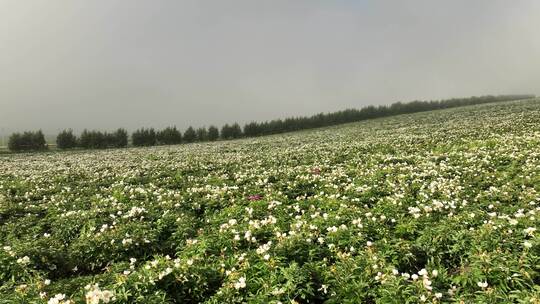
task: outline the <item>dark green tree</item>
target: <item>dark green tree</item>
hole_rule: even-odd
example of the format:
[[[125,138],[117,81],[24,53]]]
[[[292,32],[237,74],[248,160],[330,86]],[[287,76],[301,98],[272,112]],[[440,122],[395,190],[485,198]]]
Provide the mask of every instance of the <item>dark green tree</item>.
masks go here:
[[[108,147],[113,140],[112,137],[108,134],[95,130],[91,131],[84,129],[80,136],[79,142],[79,146],[86,149],[103,149]]]
[[[46,143],[46,141],[43,133],[41,130],[37,130],[39,131],[33,133],[32,136],[32,141],[31,139],[32,146],[34,150],[43,150],[47,148]]]
[[[44,135],[41,130],[35,132],[27,131],[21,134],[19,133],[15,133],[10,136],[8,143],[8,148],[12,151],[18,152],[19,151],[36,151],[43,150],[47,149],[46,141],[45,140]]]
[[[203,142],[201,141],[207,141],[208,139],[208,132],[206,128],[205,127],[201,127],[196,130],[196,137],[197,141]]]
[[[244,126],[243,132],[244,136],[249,137],[253,137],[261,135],[261,125],[256,122],[250,122]]]
[[[218,128],[212,125],[208,129],[208,140],[210,141],[214,141],[218,139],[219,137],[219,132]]]
[[[234,123],[231,127],[231,134],[232,138],[238,138],[242,137],[242,131],[240,125],[238,123]]]
[[[64,150],[67,149],[71,149],[77,147],[77,139],[72,130],[68,129],[69,130],[64,130],[57,135],[56,142],[57,148]]]
[[[182,135],[180,131],[175,127],[168,127],[158,132],[157,133],[157,140],[158,144],[167,145],[180,144],[182,141]]]
[[[232,138],[231,126],[228,124],[226,124],[222,126],[220,134],[221,134],[221,138],[227,140]]]
[[[151,146],[156,145],[157,141],[156,137],[156,133],[154,129],[152,128],[144,129],[146,128],[142,128],[137,130],[132,134],[132,144],[135,146]]]
[[[128,143],[128,131],[122,128],[118,128],[113,134],[114,141],[113,146],[113,147],[118,148],[122,148],[127,147]]]
[[[184,142],[189,143],[196,141],[197,135],[193,127],[189,126],[184,133],[183,138]]]
[[[25,145],[23,139],[22,134],[18,133],[14,133],[9,137],[8,144],[8,149],[15,152],[22,151],[25,149]]]

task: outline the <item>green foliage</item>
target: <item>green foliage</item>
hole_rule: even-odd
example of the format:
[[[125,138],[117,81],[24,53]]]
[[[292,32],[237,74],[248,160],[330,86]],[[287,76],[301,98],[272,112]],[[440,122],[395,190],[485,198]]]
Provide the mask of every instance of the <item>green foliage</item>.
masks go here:
[[[242,129],[238,123],[223,125],[220,133],[217,127],[212,126],[207,130],[203,127],[196,129],[190,126],[184,133],[184,142],[189,143],[196,141],[214,141],[220,138],[229,140],[244,137],[253,137],[335,125],[395,115],[480,104],[534,98],[534,95],[507,95],[493,96],[489,95],[477,97],[458,98],[436,101],[414,101],[406,103],[398,102],[388,106],[368,106],[361,109],[350,109],[329,113],[321,113],[308,117],[292,117],[262,122],[250,122]],[[78,143],[81,148],[118,148],[127,147],[128,143],[127,130],[119,129],[113,133],[84,130]],[[168,127],[160,131],[143,128],[135,131],[132,135],[132,142],[134,146],[172,145],[182,143],[182,134],[174,127]],[[39,142],[40,138],[34,138],[39,141],[32,145],[28,132],[24,134],[13,134],[9,146],[11,151],[38,150],[44,149]],[[73,134],[68,130],[64,130],[57,136],[57,144],[60,149],[74,148]]]
[[[151,146],[156,145],[157,141],[156,131],[152,128],[142,128],[133,132],[131,138],[132,136],[132,142],[133,146],[139,147],[142,146]]]
[[[128,143],[128,131],[122,128],[119,128],[112,134],[110,144],[111,145],[116,148],[122,148],[127,147]]]
[[[208,139],[208,132],[206,128],[205,127],[201,127],[196,130],[196,137],[197,141],[207,141]]]
[[[158,303],[538,303],[540,299],[540,242],[539,235],[540,177],[540,102],[532,100],[402,115],[325,129],[229,142],[138,149],[14,155],[0,158],[0,302],[6,303]]]
[[[256,122],[251,122],[247,124],[246,124],[243,129],[243,134],[247,137],[253,137],[261,135],[263,130],[262,129],[261,124],[260,124]]]
[[[27,131],[23,133],[15,133],[11,135],[8,142],[8,146],[9,150],[16,152],[23,151],[35,151],[46,150],[47,147],[44,136],[41,130],[35,132]]]
[[[127,147],[128,141],[128,132],[124,129],[121,128],[111,133],[107,132],[103,132],[95,130],[91,131],[85,129],[81,134],[78,143],[81,148],[90,149],[120,148]]]
[[[183,138],[186,143],[190,143],[195,141],[197,138],[197,134],[193,127],[189,126],[184,133]]]
[[[207,137],[209,141],[214,141],[218,139],[219,139],[219,129],[213,125],[208,128],[208,133]]]
[[[180,144],[182,141],[182,135],[180,131],[175,127],[169,127],[157,132],[156,139],[157,139],[157,143],[163,145],[169,145]]]
[[[77,147],[77,139],[76,137],[71,129],[67,130],[64,130],[58,134],[57,138],[56,139],[57,148],[64,150],[67,149],[71,149]]]
[[[307,117],[290,117],[283,120],[279,119],[270,121],[260,122],[250,122],[244,126],[244,136],[249,137],[274,134],[294,131],[306,129],[317,128],[341,124],[395,115],[458,107],[463,106],[496,102],[515,100],[534,98],[534,95],[507,95],[493,96],[490,95],[486,96],[463,98],[458,98],[436,101],[414,101],[406,103],[398,102],[394,103],[389,106],[384,105],[378,106],[369,106],[359,109],[350,109],[329,113],[321,113]],[[227,136],[221,136],[225,139],[238,138],[228,134],[232,131],[228,129],[231,127],[227,125],[222,129],[226,131]]]
[[[242,131],[238,123],[234,123],[233,125],[226,124],[222,127],[221,132],[221,138],[224,139],[233,139],[240,138],[242,135]]]

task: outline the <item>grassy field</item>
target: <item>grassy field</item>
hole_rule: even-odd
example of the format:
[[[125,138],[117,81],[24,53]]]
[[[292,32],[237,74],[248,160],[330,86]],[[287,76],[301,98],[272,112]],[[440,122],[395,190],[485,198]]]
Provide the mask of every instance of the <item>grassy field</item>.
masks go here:
[[[5,155],[0,158],[0,303],[404,303],[540,303],[540,240],[538,234],[540,206],[540,99],[465,107],[384,118],[334,127],[245,140],[175,146],[98,151]]]

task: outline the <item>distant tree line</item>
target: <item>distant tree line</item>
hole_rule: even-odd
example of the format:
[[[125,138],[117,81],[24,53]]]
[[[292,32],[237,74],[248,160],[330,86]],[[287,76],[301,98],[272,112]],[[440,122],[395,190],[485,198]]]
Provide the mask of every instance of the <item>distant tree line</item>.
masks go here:
[[[183,133],[175,127],[168,127],[162,130],[157,131],[152,128],[142,128],[137,130],[132,133],[132,145],[138,147],[144,146],[165,145],[171,145],[183,143],[187,143],[209,141],[214,141],[219,139],[219,130],[214,126],[210,126],[208,129],[204,127],[196,129],[190,126]]]
[[[41,130],[35,132],[27,131],[23,133],[15,133],[11,135],[8,142],[8,146],[9,150],[17,152],[24,151],[33,151],[46,150],[47,147],[44,135]]]
[[[57,148],[62,149],[70,149],[80,147],[78,148],[93,149],[118,148],[128,147],[128,132],[124,129],[119,129],[114,132],[105,132],[93,130],[92,131],[84,130],[78,138],[74,135],[72,129],[64,130],[58,134],[56,140]]]
[[[323,127],[388,116],[487,103],[535,98],[535,95],[503,95],[495,96],[490,95],[478,97],[457,98],[435,101],[414,101],[405,103],[397,102],[390,105],[368,106],[358,109],[349,109],[328,113],[321,113],[310,116],[292,117],[261,122],[249,122],[242,127],[237,123],[223,125],[220,131],[216,126],[204,127],[196,129],[190,126],[183,133],[175,127],[168,127],[162,130],[156,130],[152,128],[142,128],[135,131],[131,134],[131,144],[136,147],[160,145],[171,145],[175,144],[235,139],[245,137],[252,137],[282,133],[299,130]],[[128,146],[128,132],[124,129],[119,129],[114,132],[90,131],[84,130],[78,138],[74,135],[72,130],[68,129],[59,133],[56,140],[57,148],[62,149],[82,148],[89,149],[122,148]],[[33,132],[15,133],[11,135],[8,146],[11,151],[34,151],[48,149],[41,131]]]
[[[406,103],[398,102],[388,105],[375,106],[371,105],[360,109],[348,109],[340,111],[328,113],[321,113],[307,117],[293,117],[262,122],[251,122],[245,125],[243,131],[243,136],[250,137],[275,134],[313,128],[323,127],[389,116],[403,114],[434,110],[487,103],[525,99],[534,98],[534,95],[503,95],[499,96],[487,96],[464,98],[459,98],[437,101],[414,101]]]
[[[92,131],[84,130],[81,134],[79,140],[79,146],[82,148],[93,149],[116,148],[120,148],[127,147],[128,143],[128,132],[124,129],[121,128],[116,131],[111,133],[107,132],[103,132],[94,130]]]

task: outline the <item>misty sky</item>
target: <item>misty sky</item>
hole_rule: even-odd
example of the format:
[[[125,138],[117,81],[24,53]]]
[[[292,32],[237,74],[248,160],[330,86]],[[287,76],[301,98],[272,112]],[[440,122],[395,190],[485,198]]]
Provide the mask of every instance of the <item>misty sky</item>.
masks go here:
[[[64,128],[105,130],[121,127],[131,130],[143,126],[162,127],[173,124],[181,128],[238,121],[262,120],[392,102],[488,94],[540,93],[540,0],[432,1],[315,1],[273,1],[89,0],[0,0],[0,132],[41,128],[49,134]]]

